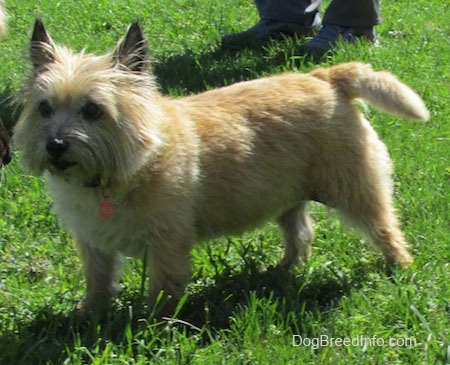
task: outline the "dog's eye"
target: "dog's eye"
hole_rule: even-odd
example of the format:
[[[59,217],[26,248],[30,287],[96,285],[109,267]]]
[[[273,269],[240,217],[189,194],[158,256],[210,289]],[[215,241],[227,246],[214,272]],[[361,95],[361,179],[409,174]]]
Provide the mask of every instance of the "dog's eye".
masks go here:
[[[44,118],[48,118],[52,116],[54,112],[53,113],[53,109],[48,102],[49,101],[41,101],[38,108],[40,115]]]
[[[92,102],[88,102],[85,106],[82,112],[84,117],[87,119],[92,120],[96,120],[100,118],[103,114],[103,112],[101,108],[96,104]]]

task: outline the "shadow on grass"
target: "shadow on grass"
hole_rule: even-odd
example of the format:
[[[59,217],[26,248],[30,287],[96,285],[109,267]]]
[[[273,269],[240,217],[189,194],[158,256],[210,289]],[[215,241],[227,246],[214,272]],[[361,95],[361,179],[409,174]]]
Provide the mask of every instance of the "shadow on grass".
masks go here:
[[[289,52],[293,45],[288,42],[279,42],[273,44],[272,48],[255,50],[244,50],[236,52],[220,48],[199,54],[190,53],[180,54],[174,54],[154,61],[153,68],[162,92],[166,94],[171,93],[182,95],[201,92],[213,88],[219,87],[240,81],[254,79],[265,74],[272,74],[278,71],[282,71],[291,62]]]
[[[351,281],[327,268],[316,270],[285,270],[271,268],[264,272],[257,271],[256,266],[244,267],[240,272],[230,273],[229,269],[212,278],[214,283],[192,294],[184,305],[178,317],[182,321],[171,324],[159,324],[146,320],[146,308],[141,304],[146,301],[138,292],[132,293],[123,292],[120,297],[120,308],[116,305],[108,319],[101,322],[79,322],[75,313],[69,314],[54,313],[53,309],[46,307],[36,314],[32,322],[20,326],[15,330],[0,336],[0,364],[46,364],[61,363],[71,354],[76,354],[76,359],[83,357],[88,364],[93,353],[99,356],[110,342],[127,349],[136,346],[139,341],[146,342],[148,356],[158,352],[170,335],[170,328],[177,327],[178,331],[188,336],[199,333],[198,328],[204,330],[200,345],[207,345],[210,339],[209,335],[231,328],[233,317],[250,308],[250,297],[268,301],[276,306],[278,318],[286,318],[286,326],[291,327],[293,332],[305,336],[309,334],[316,322],[322,320],[334,307],[338,306],[341,298],[353,289],[361,286],[366,280],[366,273],[377,269],[369,264],[361,264],[353,269]]]
[[[272,267],[262,272],[256,266],[245,267],[241,272],[233,273],[227,270],[215,278],[214,282],[203,290],[191,296],[191,300],[186,304],[181,312],[181,316],[194,325],[200,327],[205,324],[214,329],[230,328],[230,318],[246,309],[252,300],[263,299],[277,305],[278,317],[287,318],[289,313],[295,313],[297,318],[301,318],[304,312],[321,315],[337,305],[341,297],[349,293],[352,289],[360,287],[366,280],[366,273],[377,269],[360,264],[357,268],[352,268],[352,279],[348,279],[343,273],[333,271],[331,267],[325,266],[316,270],[307,266],[300,269],[295,268],[288,270]],[[296,327],[299,323],[287,323],[288,326]]]

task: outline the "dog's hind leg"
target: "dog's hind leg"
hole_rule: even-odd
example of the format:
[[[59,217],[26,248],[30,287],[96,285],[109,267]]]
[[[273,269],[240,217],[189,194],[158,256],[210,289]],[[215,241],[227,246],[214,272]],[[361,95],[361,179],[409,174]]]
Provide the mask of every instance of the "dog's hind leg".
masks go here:
[[[302,264],[311,256],[311,243],[313,239],[313,231],[309,216],[306,211],[306,202],[302,202],[300,205],[285,212],[278,218],[278,223],[282,230],[284,236],[285,250],[283,257],[279,263],[279,267],[287,267],[294,264]]]
[[[354,160],[351,168],[341,171],[341,187],[333,191],[332,205],[346,218],[367,235],[384,256],[387,264],[390,268],[396,263],[406,267],[414,261],[408,250],[408,245],[401,230],[397,215],[392,200],[392,183],[390,175],[390,162],[387,155],[378,154],[360,163]]]
[[[385,258],[387,265],[391,267],[396,264],[404,266],[409,266],[414,261],[408,250],[408,245],[402,232],[399,227],[399,222],[392,203],[376,195],[372,198],[366,197],[365,201],[361,195],[359,204],[353,206],[347,207],[343,213],[352,220],[354,224],[370,237],[375,246],[381,251]]]

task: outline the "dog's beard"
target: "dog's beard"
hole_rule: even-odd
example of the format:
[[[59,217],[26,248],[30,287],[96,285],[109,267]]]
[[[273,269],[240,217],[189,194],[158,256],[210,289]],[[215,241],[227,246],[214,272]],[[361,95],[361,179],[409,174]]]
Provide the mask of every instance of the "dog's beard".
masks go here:
[[[32,114],[28,120],[27,128],[21,128],[17,130],[16,139],[18,146],[23,148],[23,160],[25,167],[35,175],[40,175],[48,173],[69,183],[78,186],[111,188],[126,184],[139,169],[149,161],[157,152],[162,142],[155,132],[141,123],[127,123],[120,119],[106,118],[95,123],[77,118],[72,118],[60,114],[45,121],[36,114]],[[49,141],[55,143],[64,142],[67,146],[62,153],[53,153],[49,147]],[[76,114],[70,110],[67,115]]]
[[[46,166],[45,170],[52,175],[60,178],[73,185],[77,185],[87,187],[96,187],[106,183],[108,179],[102,175],[101,171],[106,169],[100,167],[96,161],[96,159],[89,149],[84,149],[82,153],[73,154],[69,154],[63,158],[55,159],[48,158],[46,162]]]
[[[62,137],[70,147],[65,153],[53,158],[48,152],[46,146],[48,139],[48,134],[40,130],[36,130],[36,136],[28,135],[23,154],[23,160],[26,168],[36,175],[48,174],[61,179],[73,185],[92,187],[109,184],[113,181],[118,179],[118,175],[116,165],[123,164],[123,162],[117,163],[114,148],[106,145],[100,138],[90,137],[85,133],[79,132],[73,132],[69,135],[67,134]]]
[[[70,150],[63,155],[59,157],[52,158],[45,149],[45,140],[42,141],[41,153],[35,152],[31,158],[26,156],[28,151],[24,151],[24,159],[26,162],[26,167],[36,175],[47,174],[57,177],[73,185],[92,187],[100,186],[103,181],[104,185],[109,179],[102,171],[107,171],[107,169],[99,160],[97,153],[93,151],[93,147],[72,139],[66,139],[70,145]],[[110,169],[109,174],[112,172]]]
[[[26,165],[34,174],[39,175],[46,173],[59,178],[72,185],[87,187],[102,187],[108,189],[123,185],[145,164],[152,153],[148,148],[144,148],[139,141],[133,139],[132,130],[127,133],[119,128],[112,133],[98,128],[95,132],[91,131],[85,133],[79,132],[64,136],[64,140],[71,146],[63,155],[53,158],[49,154],[46,149],[47,138],[41,136],[41,140],[36,147],[31,143],[27,142],[24,152],[24,158]]]

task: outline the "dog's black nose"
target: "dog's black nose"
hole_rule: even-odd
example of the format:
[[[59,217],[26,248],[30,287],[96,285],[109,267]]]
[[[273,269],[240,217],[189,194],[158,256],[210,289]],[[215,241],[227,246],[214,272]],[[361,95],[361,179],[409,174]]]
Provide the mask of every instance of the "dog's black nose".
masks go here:
[[[52,138],[47,141],[46,148],[51,158],[55,159],[61,157],[67,150],[69,146],[68,142],[62,139],[54,138]]]

